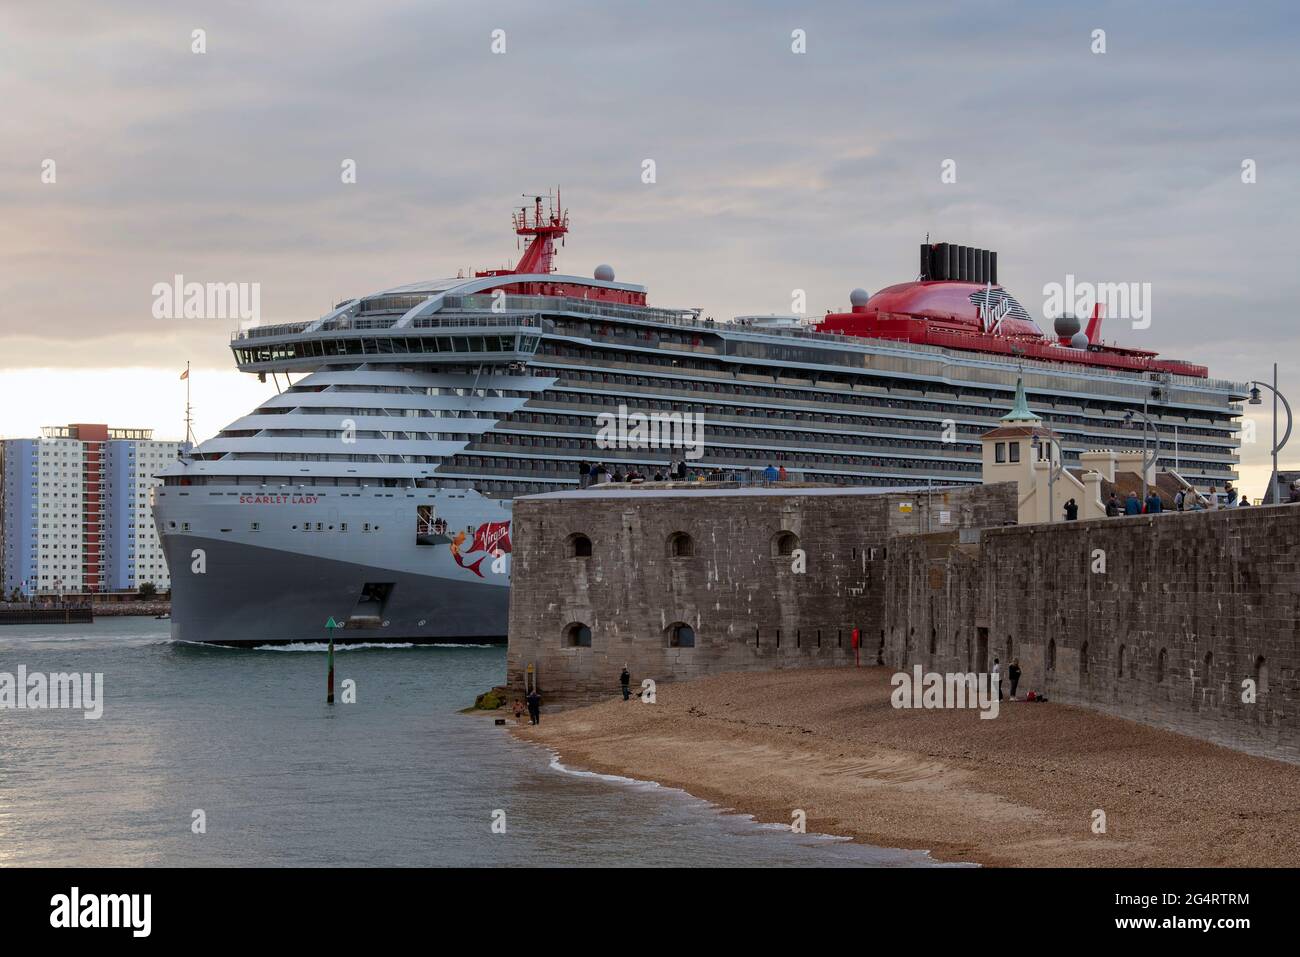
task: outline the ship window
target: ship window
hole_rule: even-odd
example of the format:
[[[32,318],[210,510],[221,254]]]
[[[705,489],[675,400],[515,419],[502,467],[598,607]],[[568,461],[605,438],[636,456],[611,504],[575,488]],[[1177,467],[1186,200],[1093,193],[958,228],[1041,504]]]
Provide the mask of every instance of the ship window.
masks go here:
[[[995,445],[995,463],[1006,463],[1006,443],[1002,442],[997,442]]]
[[[256,532],[260,530],[260,523],[256,522],[252,522],[250,525],[250,531]]]

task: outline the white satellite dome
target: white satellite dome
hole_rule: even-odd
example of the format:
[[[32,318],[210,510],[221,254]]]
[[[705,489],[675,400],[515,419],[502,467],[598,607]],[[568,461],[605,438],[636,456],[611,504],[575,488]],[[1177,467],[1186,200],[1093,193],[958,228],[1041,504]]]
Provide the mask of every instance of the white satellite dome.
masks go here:
[[[864,289],[859,287],[852,290],[850,294],[850,302],[851,306],[856,307],[865,306],[870,298],[870,294]]]
[[[602,264],[597,266],[594,272],[594,279],[601,281],[610,282],[614,281],[615,275],[613,267],[608,264]]]
[[[1071,347],[1082,350],[1086,350],[1090,344],[1086,334],[1082,332],[1076,332],[1071,338],[1070,343]]]

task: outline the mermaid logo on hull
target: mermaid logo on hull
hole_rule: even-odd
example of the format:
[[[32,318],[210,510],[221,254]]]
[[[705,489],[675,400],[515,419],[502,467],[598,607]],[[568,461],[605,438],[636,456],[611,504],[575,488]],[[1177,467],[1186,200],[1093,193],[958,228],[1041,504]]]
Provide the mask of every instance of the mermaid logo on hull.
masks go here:
[[[469,537],[468,531],[457,532],[452,538],[450,548],[452,556],[459,566],[469,570],[481,578],[484,576],[479,567],[487,557],[498,557],[511,552],[511,544],[509,534],[510,521],[486,523],[473,530],[473,538],[469,548],[465,548],[465,544]],[[463,559],[481,550],[485,554],[467,564]]]

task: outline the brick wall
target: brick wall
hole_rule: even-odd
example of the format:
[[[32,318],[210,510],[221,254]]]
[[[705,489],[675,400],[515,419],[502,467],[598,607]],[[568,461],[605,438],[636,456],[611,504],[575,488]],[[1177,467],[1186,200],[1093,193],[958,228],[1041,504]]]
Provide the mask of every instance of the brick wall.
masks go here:
[[[851,630],[862,629],[864,662],[875,664],[883,639],[883,565],[891,539],[930,528],[1001,524],[1015,519],[1015,485],[998,485],[897,492],[780,486],[754,494],[729,486],[630,488],[618,487],[515,499],[507,681],[515,690],[523,687],[524,669],[532,663],[547,702],[585,700],[617,693],[619,671],[627,663],[635,685],[647,677],[663,682],[719,672],[852,663]],[[795,571],[795,556],[781,554],[778,537],[791,532],[806,557],[806,572]],[[695,647],[672,647],[670,634],[677,623],[689,624],[695,635]],[[591,630],[591,647],[572,646],[565,630],[579,623]],[[690,536],[692,555],[674,558],[669,539],[677,533]],[[591,541],[591,556],[574,556],[572,536],[582,534]]]
[[[1018,657],[1024,673],[1019,690],[1042,689],[1054,700],[1079,704],[1262,755],[1300,761],[1300,507],[1286,505],[983,530],[978,545],[961,545],[951,533],[896,540],[884,565],[886,663],[903,670],[917,663],[939,672],[982,670],[981,645],[1000,658],[1004,675],[1010,657]],[[1256,703],[1243,702],[1243,680],[1260,685]]]

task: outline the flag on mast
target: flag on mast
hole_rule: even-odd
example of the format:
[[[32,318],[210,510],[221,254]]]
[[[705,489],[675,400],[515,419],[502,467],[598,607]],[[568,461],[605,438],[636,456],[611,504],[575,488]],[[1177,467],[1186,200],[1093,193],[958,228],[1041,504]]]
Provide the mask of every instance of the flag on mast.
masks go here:
[[[180,375],[180,380],[184,380],[188,379],[189,375],[189,367]]]

